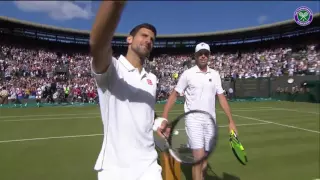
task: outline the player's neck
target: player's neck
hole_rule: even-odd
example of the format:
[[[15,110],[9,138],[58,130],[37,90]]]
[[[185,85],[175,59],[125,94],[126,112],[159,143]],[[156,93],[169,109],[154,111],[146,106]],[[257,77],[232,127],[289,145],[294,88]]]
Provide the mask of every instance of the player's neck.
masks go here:
[[[200,70],[200,71],[205,72],[207,72],[207,66],[201,67],[197,65]]]
[[[139,72],[143,71],[142,70],[142,61],[141,59],[137,54],[130,51],[128,51],[126,55],[126,59],[131,63],[133,67],[138,68]]]

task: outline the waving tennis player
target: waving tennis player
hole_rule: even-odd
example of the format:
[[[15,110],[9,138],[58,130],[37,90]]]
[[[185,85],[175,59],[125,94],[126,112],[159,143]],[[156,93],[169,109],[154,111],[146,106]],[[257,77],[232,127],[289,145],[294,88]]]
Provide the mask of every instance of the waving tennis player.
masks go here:
[[[132,29],[127,39],[128,47],[126,56],[121,55],[119,59],[112,57],[112,50],[111,43],[116,28],[125,5],[124,1],[102,1],[95,20],[90,36],[90,46],[93,59],[91,64],[93,73],[96,81],[99,97],[104,133],[102,147],[94,169],[98,171],[98,180],[161,180],[161,167],[157,163],[157,159],[158,155],[155,149],[153,134],[154,109],[156,92],[156,84],[157,80],[155,75],[146,71],[143,67],[143,62],[149,55],[153,47],[155,39],[157,33],[155,27],[149,24],[141,24]]]
[[[229,120],[229,128],[236,131],[236,127],[231,115],[230,109],[227,101],[223,93],[220,76],[218,72],[208,67],[208,62],[210,54],[210,46],[205,43],[199,43],[195,49],[195,54],[196,66],[193,67],[183,72],[175,88],[171,94],[164,108],[163,117],[168,119],[168,114],[175,102],[178,95],[184,93],[186,99],[185,100],[184,108],[185,112],[192,110],[199,110],[208,111],[216,120],[215,107],[215,96],[217,95],[221,106]],[[206,156],[206,151],[210,150],[210,137],[212,137],[212,129],[212,125],[204,126],[201,121],[201,117],[195,117],[191,119],[186,119],[186,132],[188,136],[188,143],[193,151],[193,155],[200,158]],[[202,180],[204,172],[207,166],[207,162],[205,161],[201,164],[193,166],[192,172],[193,180]]]

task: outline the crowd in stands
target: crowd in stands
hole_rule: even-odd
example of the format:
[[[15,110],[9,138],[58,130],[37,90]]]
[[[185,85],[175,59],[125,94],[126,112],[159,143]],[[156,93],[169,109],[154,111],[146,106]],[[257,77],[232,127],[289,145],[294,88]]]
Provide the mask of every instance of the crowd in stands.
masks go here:
[[[8,96],[10,102],[19,101],[23,101],[26,99],[41,99],[46,102],[95,102],[97,98],[95,83],[91,76],[90,61],[91,58],[88,53],[62,52],[42,48],[14,45],[0,42],[0,105],[3,97]],[[291,76],[295,75],[320,74],[320,48],[319,44],[309,44],[302,47],[296,48],[290,47],[259,49],[255,49],[250,51],[229,53],[220,52],[211,54],[209,66],[219,72],[222,78],[252,78],[276,76]],[[167,54],[158,55],[146,62],[146,68],[154,73],[158,78],[158,99],[165,98],[175,85],[181,72],[195,64],[192,51],[190,54],[173,55]]]

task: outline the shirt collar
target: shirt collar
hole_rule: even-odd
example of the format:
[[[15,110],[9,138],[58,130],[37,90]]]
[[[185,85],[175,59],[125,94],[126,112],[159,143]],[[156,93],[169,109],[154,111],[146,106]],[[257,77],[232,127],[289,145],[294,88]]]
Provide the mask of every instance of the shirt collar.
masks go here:
[[[135,68],[126,58],[126,56],[125,58],[122,54],[119,58],[119,60],[128,71],[132,71],[136,69]]]
[[[199,67],[196,65],[195,64],[195,69],[197,73],[211,73],[211,69],[210,69],[208,65],[207,67],[207,71],[205,72],[201,71]]]
[[[127,60],[125,56],[121,55],[119,58],[119,60],[123,65],[129,72],[133,72],[136,68]],[[143,67],[140,74],[142,78],[147,76],[148,73],[147,72]]]

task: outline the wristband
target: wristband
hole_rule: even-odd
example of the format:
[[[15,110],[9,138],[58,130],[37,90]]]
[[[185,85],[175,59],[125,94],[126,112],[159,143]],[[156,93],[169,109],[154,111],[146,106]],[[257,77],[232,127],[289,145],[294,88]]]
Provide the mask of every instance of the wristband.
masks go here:
[[[168,120],[167,119],[162,117],[159,117],[154,120],[153,129],[152,127],[153,131],[157,131],[157,130],[161,125],[163,121],[167,121],[168,123]]]

